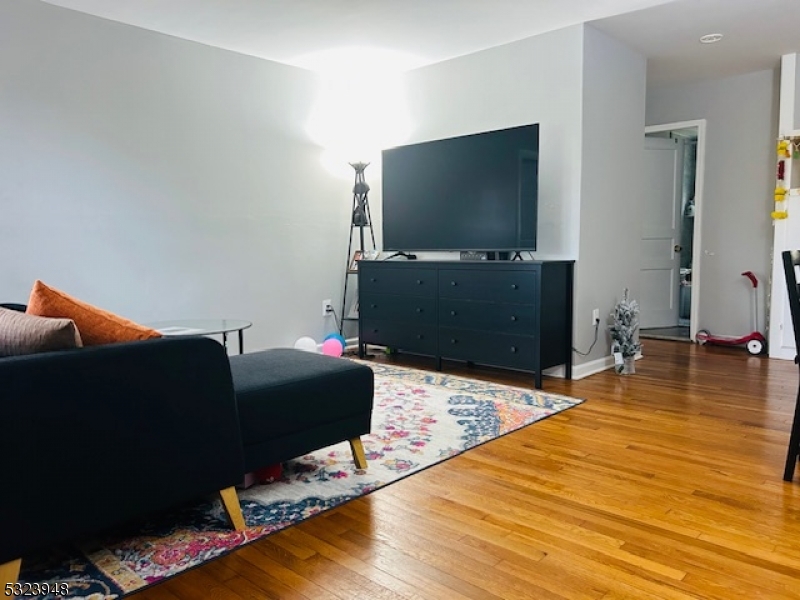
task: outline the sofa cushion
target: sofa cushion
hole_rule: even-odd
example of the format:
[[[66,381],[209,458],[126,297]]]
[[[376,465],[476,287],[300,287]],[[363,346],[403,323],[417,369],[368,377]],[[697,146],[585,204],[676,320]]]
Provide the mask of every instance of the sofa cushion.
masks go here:
[[[31,315],[11,309],[0,308],[0,356],[13,356],[65,349],[77,348],[82,346],[82,340],[74,321],[64,318],[48,318]]]
[[[157,331],[82,301],[37,280],[34,285],[28,302],[27,313],[44,317],[68,318],[74,321],[79,331],[84,345],[89,346],[110,343],[142,340],[161,337],[161,334]]]

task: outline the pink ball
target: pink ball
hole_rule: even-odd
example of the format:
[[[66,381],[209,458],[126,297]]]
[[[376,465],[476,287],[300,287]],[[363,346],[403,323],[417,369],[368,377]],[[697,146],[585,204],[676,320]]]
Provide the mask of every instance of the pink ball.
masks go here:
[[[333,338],[324,341],[322,345],[322,353],[326,355],[337,357],[341,356],[343,352],[344,348],[340,340]]]

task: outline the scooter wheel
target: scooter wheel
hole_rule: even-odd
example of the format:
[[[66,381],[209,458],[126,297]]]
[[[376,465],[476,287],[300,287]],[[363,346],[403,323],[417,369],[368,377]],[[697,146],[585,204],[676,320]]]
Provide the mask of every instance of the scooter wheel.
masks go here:
[[[759,355],[764,351],[764,344],[760,340],[754,339],[748,341],[746,347],[748,351],[751,355]]]
[[[700,330],[696,333],[695,340],[698,344],[703,345],[707,342],[711,335],[709,331],[704,329]]]

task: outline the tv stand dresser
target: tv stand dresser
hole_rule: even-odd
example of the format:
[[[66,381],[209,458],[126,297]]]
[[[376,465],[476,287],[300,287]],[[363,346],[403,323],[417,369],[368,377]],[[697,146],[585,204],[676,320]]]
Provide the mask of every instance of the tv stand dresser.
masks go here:
[[[542,388],[542,370],[564,364],[566,378],[571,380],[572,368],[573,279],[574,261],[430,261],[418,260],[401,262],[361,260],[358,269],[359,323],[359,357],[365,356],[367,344],[384,346],[394,350],[435,357],[437,369],[441,369],[442,358],[533,372],[536,388]]]

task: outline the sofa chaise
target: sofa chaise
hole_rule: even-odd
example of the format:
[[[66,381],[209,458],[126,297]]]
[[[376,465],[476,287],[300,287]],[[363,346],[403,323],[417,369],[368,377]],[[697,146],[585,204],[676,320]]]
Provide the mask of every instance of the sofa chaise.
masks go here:
[[[370,431],[373,390],[373,370],[352,361],[289,349],[278,349],[228,357],[220,343],[208,338],[188,337],[147,340],[0,358],[0,479],[3,483],[0,499],[0,582],[16,581],[23,557],[62,542],[90,536],[118,524],[212,493],[218,493],[235,529],[245,528],[235,489],[248,472],[345,440],[350,442],[357,468],[367,467],[360,436]]]

